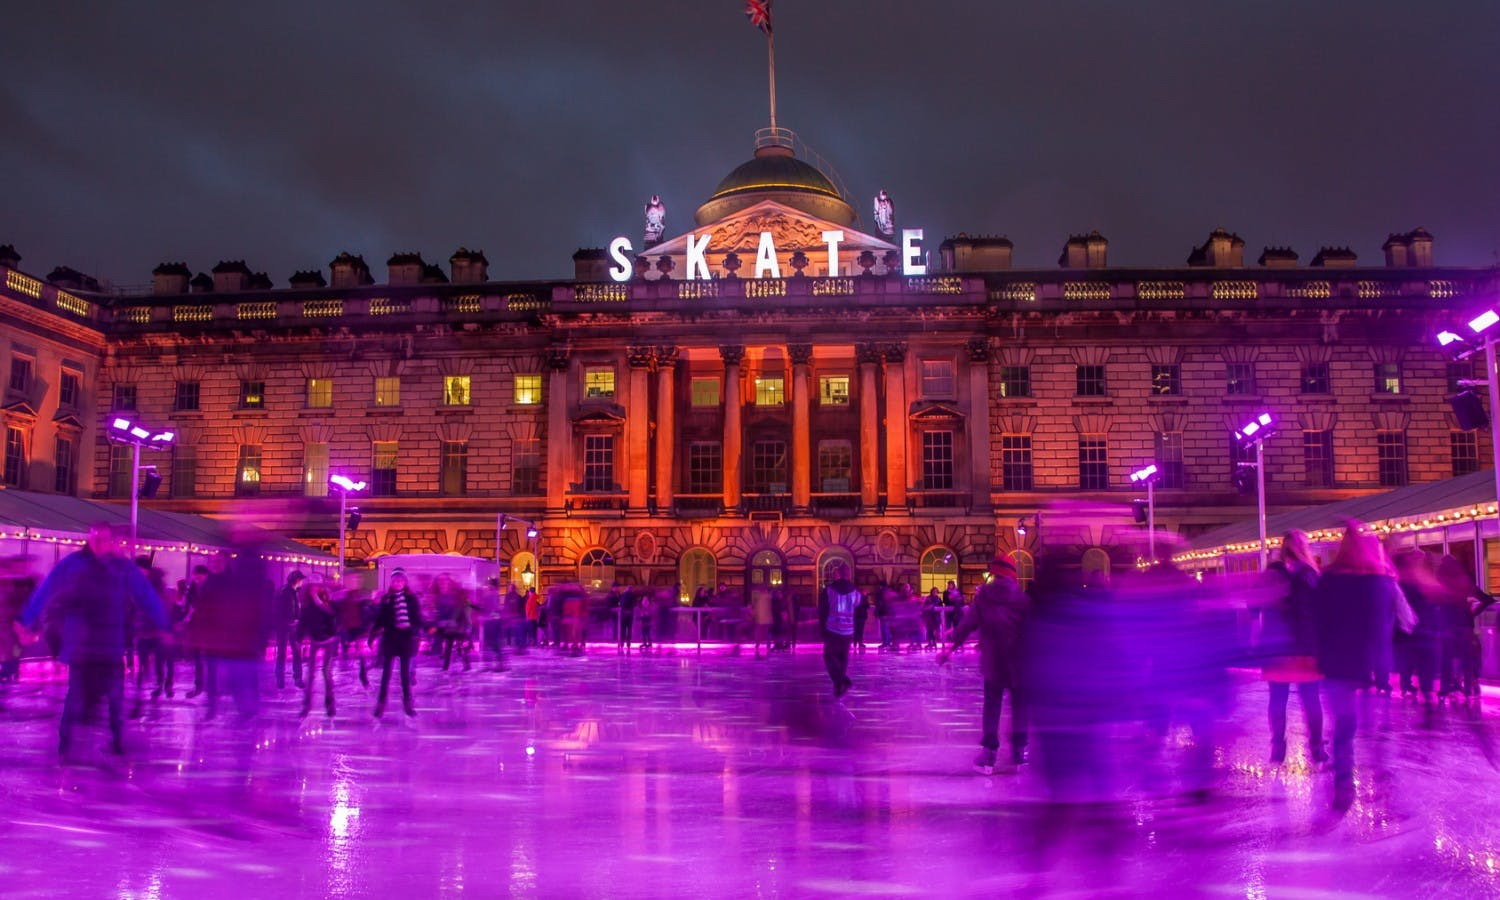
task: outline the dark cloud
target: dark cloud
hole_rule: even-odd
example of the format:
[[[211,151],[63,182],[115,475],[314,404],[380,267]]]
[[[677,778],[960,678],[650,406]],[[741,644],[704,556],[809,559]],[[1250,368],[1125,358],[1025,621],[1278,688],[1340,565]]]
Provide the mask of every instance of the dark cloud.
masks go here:
[[[669,228],[682,228],[720,177],[749,155],[751,131],[766,123],[764,44],[733,0],[666,0],[656,3],[331,3],[193,4],[169,1],[152,4],[25,4],[7,13],[7,76],[0,90],[0,170],[6,174],[0,241],[15,242],[33,271],[69,263],[125,284],[145,281],[156,261],[180,258],[203,270],[221,258],[242,257],[277,280],[351,249],[377,264],[392,251],[414,249],[442,261],[460,244],[485,249],[499,277],[564,277],[572,249],[639,231],[641,202],[659,192],[669,205]],[[1494,264],[1500,242],[1494,35],[1500,32],[1500,5],[1436,2],[1046,3],[785,0],[776,6],[781,117],[838,167],[861,214],[879,187],[896,197],[900,218],[938,235],[960,231],[1009,233],[1020,265],[1051,266],[1066,234],[1096,227],[1110,237],[1112,262],[1177,265],[1213,226],[1240,231],[1254,256],[1263,244],[1291,244],[1308,260],[1320,244],[1350,244],[1370,262],[1387,232],[1422,225],[1437,234],[1440,263]]]

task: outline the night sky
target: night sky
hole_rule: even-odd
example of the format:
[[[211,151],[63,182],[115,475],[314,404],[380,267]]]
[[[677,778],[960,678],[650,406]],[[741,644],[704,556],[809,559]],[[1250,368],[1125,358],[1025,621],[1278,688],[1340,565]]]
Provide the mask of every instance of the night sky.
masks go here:
[[[4,15],[0,243],[14,243],[31,273],[66,264],[125,286],[148,282],[155,263],[179,259],[204,272],[221,259],[243,258],[282,287],[294,269],[323,268],[342,249],[363,254],[380,280],[391,252],[412,249],[441,264],[461,245],[486,251],[494,279],[569,277],[573,250],[624,233],[639,241],[642,203],[659,192],[668,206],[667,234],[679,234],[722,176],[751,155],[753,130],[767,124],[765,38],[746,21],[741,0],[662,0],[651,2],[362,3],[11,4]],[[1379,264],[1384,236],[1421,225],[1435,234],[1438,264],[1493,265],[1500,253],[1500,3],[1429,0],[1287,3],[776,0],[779,118],[838,167],[867,230],[871,195],[885,187],[895,199],[899,225],[926,228],[930,241],[961,231],[1010,235],[1018,266],[1053,267],[1067,234],[1097,228],[1109,238],[1113,265],[1177,265],[1217,225],[1243,235],[1249,262],[1267,245],[1291,245],[1307,263],[1320,245],[1352,245],[1363,263]]]

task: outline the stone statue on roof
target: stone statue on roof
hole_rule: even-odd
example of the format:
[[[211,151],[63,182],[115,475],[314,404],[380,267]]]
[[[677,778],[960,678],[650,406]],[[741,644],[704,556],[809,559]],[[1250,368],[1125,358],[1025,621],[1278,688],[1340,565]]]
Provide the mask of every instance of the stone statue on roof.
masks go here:
[[[660,242],[664,233],[666,208],[658,195],[652,195],[649,202],[643,207],[646,221],[645,232],[645,244],[650,245]]]
[[[883,188],[878,193],[874,200],[874,217],[878,232],[884,237],[894,237],[894,203]]]

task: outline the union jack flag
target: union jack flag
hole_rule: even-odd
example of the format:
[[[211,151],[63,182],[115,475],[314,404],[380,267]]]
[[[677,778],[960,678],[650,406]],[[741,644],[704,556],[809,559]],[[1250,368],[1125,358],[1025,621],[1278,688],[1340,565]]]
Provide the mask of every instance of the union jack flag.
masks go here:
[[[773,0],[746,0],[746,15],[751,24],[757,27],[769,36],[772,32],[771,9]]]

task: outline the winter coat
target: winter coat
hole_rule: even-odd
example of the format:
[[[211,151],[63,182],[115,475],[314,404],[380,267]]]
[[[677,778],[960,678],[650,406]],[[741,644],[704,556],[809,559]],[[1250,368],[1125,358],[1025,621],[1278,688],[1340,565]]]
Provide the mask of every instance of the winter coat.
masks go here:
[[[1313,603],[1319,669],[1326,678],[1358,682],[1366,682],[1373,671],[1391,671],[1393,667],[1392,634],[1396,624],[1396,608],[1400,590],[1395,579],[1388,575],[1354,574],[1331,571],[1324,573],[1317,586]]]
[[[1269,569],[1286,579],[1286,594],[1261,610],[1261,636],[1258,650],[1262,656],[1277,657],[1300,656],[1311,657],[1317,654],[1317,634],[1313,610],[1314,595],[1320,577],[1316,571],[1304,563],[1294,562],[1290,566],[1278,560]]]
[[[1011,578],[998,578],[977,588],[973,604],[965,609],[953,636],[953,648],[958,648],[969,636],[977,634],[980,653],[980,665],[985,681],[995,684],[1013,686],[1017,680],[1022,632],[1032,606],[1029,596]]]
[[[169,624],[163,603],[140,570],[133,562],[122,557],[99,557],[86,547],[61,560],[32,596],[21,615],[22,624],[31,629],[43,619],[57,628],[60,639],[59,659],[68,664],[83,662],[119,662],[126,652],[128,627],[132,614],[132,605],[138,606],[158,629],[165,630]]]
[[[423,626],[420,602],[415,594],[408,588],[400,591],[389,590],[381,597],[373,628],[379,634],[381,653],[386,656],[407,656],[415,649],[416,639]],[[398,628],[397,604],[405,604],[408,628]]]
[[[261,560],[251,553],[242,553],[225,572],[209,574],[195,600],[189,631],[191,646],[210,656],[242,660],[260,659],[272,632],[272,605],[275,589]]]
[[[326,608],[309,596],[297,619],[296,635],[298,640],[305,640],[315,643],[325,642],[333,639],[339,631],[339,621],[335,609],[331,603]]]
[[[827,585],[820,597],[819,610],[819,619],[824,631],[831,635],[852,636],[854,631],[854,612],[863,602],[863,596],[853,583],[847,579],[839,579]]]

